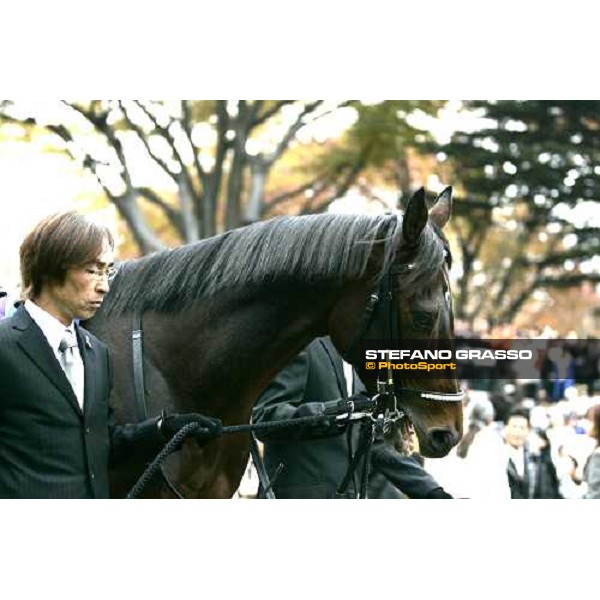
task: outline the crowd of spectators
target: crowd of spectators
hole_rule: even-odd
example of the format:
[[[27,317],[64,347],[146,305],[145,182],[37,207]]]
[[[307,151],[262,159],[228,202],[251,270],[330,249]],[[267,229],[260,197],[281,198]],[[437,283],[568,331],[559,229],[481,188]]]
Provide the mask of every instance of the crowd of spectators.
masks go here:
[[[480,341],[482,345],[492,347],[500,345],[507,349],[517,347],[520,340],[536,340],[539,379],[519,378],[518,370],[502,378],[493,378],[483,370],[473,369],[462,383],[467,392],[465,403],[465,434],[459,446],[444,459],[426,460],[426,467],[446,489],[456,497],[497,499],[504,498],[600,498],[600,390],[599,386],[600,342],[594,338],[578,339],[574,331],[562,335],[551,328],[518,330],[510,325],[479,331],[470,330],[458,323],[457,337]]]

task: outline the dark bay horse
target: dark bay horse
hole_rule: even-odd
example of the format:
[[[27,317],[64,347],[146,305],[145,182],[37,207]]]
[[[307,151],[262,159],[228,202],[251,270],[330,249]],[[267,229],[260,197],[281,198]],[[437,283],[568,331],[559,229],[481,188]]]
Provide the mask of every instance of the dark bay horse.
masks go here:
[[[164,251],[122,264],[100,311],[86,326],[111,347],[113,361],[113,388],[111,400],[118,422],[135,421],[131,349],[132,314],[143,314],[144,354],[148,415],[156,415],[164,408],[179,412],[196,412],[220,418],[225,425],[247,423],[256,398],[280,369],[316,336],[329,334],[343,355],[358,327],[368,301],[384,274],[395,265],[411,265],[402,274],[394,275],[394,310],[398,312],[399,338],[424,337],[422,316],[426,315],[426,337],[449,339],[453,333],[448,272],[450,252],[441,229],[451,216],[451,190],[446,189],[428,213],[423,189],[411,198],[403,216],[325,215],[279,218],[238,229],[193,244]],[[181,450],[167,460],[165,471],[185,497],[229,498],[238,487],[249,455],[249,435],[237,434],[225,436],[202,445],[187,439]],[[462,435],[462,403],[410,397],[399,401],[413,423],[423,456],[444,456]],[[145,467],[131,463],[111,472],[112,496],[123,497]],[[415,382],[411,386],[449,395],[460,392],[455,379]],[[148,494],[155,497],[174,497],[164,484],[159,483]],[[360,370],[366,367],[358,356],[344,356]]]

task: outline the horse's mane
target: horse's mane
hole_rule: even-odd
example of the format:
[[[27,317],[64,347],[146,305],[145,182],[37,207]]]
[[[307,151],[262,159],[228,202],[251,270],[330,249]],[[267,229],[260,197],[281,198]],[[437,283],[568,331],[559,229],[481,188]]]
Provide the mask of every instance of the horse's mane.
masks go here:
[[[384,244],[380,276],[393,260],[401,235],[401,219],[396,215],[377,216],[322,214],[299,217],[281,217],[229,231],[217,236],[191,244],[165,250],[121,264],[103,305],[105,314],[137,310],[175,311],[190,306],[196,299],[210,297],[228,289],[249,289],[272,281],[281,284],[297,282],[316,284],[320,282],[345,282],[359,279],[364,275],[374,244]],[[417,272],[431,276],[439,270],[444,259],[440,237],[428,226],[421,237],[420,250],[409,277],[416,280]]]

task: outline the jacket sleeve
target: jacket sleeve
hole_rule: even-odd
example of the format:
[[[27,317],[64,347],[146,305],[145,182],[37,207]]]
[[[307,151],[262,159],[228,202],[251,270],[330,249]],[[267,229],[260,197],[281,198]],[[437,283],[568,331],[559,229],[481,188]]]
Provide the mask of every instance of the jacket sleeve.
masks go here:
[[[413,499],[451,498],[440,485],[419,463],[415,457],[402,455],[391,446],[384,442],[382,438],[376,438],[373,445],[371,459],[371,467],[382,474],[404,494]]]
[[[587,486],[587,491],[585,497],[587,499],[600,499],[600,452],[595,451],[590,457],[585,469]]]
[[[309,368],[308,352],[304,349],[278,374],[257,400],[253,412],[253,422],[259,424],[271,423],[275,421],[324,415],[325,407],[323,402],[306,402],[306,392]],[[323,421],[300,426],[292,425],[267,431],[256,431],[256,437],[262,441],[286,441],[302,439],[312,439],[332,436],[340,433],[346,428],[335,423],[333,419],[323,417]]]

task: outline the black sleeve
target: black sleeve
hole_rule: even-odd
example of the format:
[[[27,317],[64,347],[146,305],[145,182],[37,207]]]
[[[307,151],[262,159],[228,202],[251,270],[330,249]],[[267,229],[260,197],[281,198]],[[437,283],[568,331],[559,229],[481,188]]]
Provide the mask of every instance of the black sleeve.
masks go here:
[[[391,446],[384,442],[382,438],[377,438],[373,445],[371,460],[372,468],[383,474],[393,485],[410,498],[417,499],[450,498],[440,485],[419,463],[416,458],[402,455]]]
[[[323,402],[307,402],[305,397],[309,370],[309,362],[307,350],[303,350],[278,374],[257,400],[253,413],[253,422],[259,424],[302,417],[319,416],[324,414],[325,406]],[[262,441],[287,441],[295,439],[312,439],[332,436],[341,433],[346,428],[338,424],[332,419],[324,417],[322,421],[317,423],[303,426],[294,425],[269,431],[257,431],[256,436]]]

